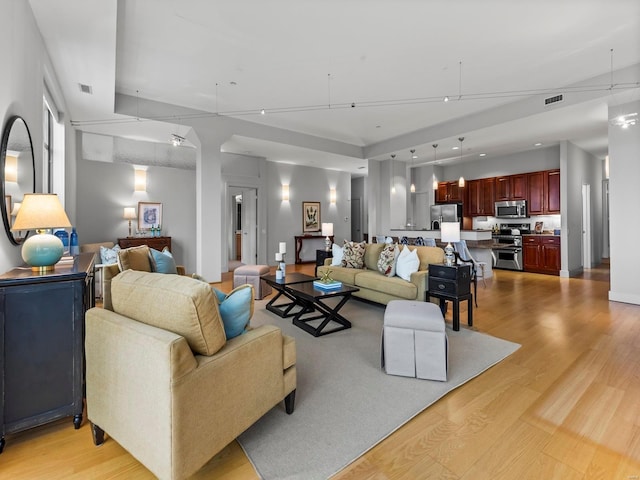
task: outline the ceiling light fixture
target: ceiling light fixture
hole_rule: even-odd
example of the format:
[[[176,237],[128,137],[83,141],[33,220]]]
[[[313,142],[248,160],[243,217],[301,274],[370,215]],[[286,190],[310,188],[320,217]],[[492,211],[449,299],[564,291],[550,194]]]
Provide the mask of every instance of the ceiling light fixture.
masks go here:
[[[638,113],[634,112],[629,114],[618,116],[610,120],[610,125],[617,126],[621,128],[626,129],[630,126],[636,125],[638,121]]]
[[[479,157],[484,157],[488,154],[484,153],[481,153],[480,152]]]
[[[536,147],[542,146],[542,143],[540,142],[538,142],[533,145]]]
[[[412,181],[410,185],[410,191],[411,193],[415,193],[416,190],[415,183]],[[418,157],[415,154],[415,149],[411,149],[410,151],[411,155],[411,159],[414,159]],[[409,170],[410,174],[410,178],[411,176],[412,169],[411,167],[413,162],[410,159],[410,168]]]
[[[185,140],[185,138],[181,136],[176,134],[172,134],[171,137],[170,141],[173,146],[177,147],[182,145]]]
[[[463,176],[460,176],[458,183],[459,188],[463,188],[465,185],[465,180]],[[459,137],[458,139],[460,142],[460,163],[462,163],[462,142],[464,141],[464,137]]]
[[[261,109],[260,113],[261,115],[265,115],[265,113],[266,113],[264,109]]]

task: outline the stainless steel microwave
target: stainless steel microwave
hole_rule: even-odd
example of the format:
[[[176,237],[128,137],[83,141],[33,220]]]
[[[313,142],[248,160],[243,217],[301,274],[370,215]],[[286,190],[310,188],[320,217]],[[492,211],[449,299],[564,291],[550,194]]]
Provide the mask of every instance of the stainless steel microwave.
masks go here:
[[[515,201],[503,201],[495,202],[495,216],[501,218],[527,218],[527,211],[526,200],[517,200]]]

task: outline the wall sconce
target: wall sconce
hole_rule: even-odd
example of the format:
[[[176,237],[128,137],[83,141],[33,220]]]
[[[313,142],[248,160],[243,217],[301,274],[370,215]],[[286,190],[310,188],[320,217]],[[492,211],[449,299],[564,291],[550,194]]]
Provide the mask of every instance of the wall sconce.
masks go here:
[[[282,201],[289,201],[289,185],[287,184],[282,184]]]
[[[18,170],[17,165],[17,157],[12,155],[6,155],[5,160],[5,181],[12,182],[16,183],[18,180],[17,176]]]
[[[146,170],[136,169],[134,175],[134,186],[136,187],[133,189],[137,192],[146,192]]]
[[[335,188],[331,188],[330,191],[330,203],[335,205],[337,196],[336,195],[336,190]]]
[[[605,178],[608,179],[609,179],[609,170],[610,166],[609,161],[609,155],[606,155],[605,158],[605,162],[604,166],[605,170]]]

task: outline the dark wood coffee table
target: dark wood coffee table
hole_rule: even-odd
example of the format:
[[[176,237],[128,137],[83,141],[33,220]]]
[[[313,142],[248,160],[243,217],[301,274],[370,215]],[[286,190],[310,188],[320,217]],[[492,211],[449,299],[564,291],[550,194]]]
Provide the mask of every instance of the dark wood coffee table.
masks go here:
[[[294,316],[293,320],[293,324],[313,335],[317,337],[342,330],[351,328],[351,323],[338,312],[351,297],[352,293],[358,291],[358,288],[348,286],[344,285],[340,288],[325,290],[314,287],[313,282],[289,284],[286,289],[295,299],[296,303],[302,307]],[[327,300],[339,298],[338,303],[333,306],[324,302]],[[325,328],[332,322],[338,325],[325,331]],[[313,326],[310,322],[322,319],[318,326]]]
[[[305,274],[294,272],[285,275],[284,279],[277,280],[275,275],[269,274],[261,276],[264,281],[274,289],[278,293],[266,304],[266,309],[274,313],[283,318],[289,317],[294,315],[299,312],[293,309],[297,306],[303,307],[297,298],[288,291],[287,287],[295,284],[304,283],[312,283],[317,277],[310,276]],[[283,296],[290,301],[288,302],[276,304],[275,302]]]

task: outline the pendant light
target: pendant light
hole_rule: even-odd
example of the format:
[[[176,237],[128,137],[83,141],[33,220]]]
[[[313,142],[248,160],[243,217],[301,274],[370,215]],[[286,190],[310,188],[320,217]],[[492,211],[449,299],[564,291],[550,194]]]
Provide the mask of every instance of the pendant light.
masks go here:
[[[460,176],[458,183],[458,185],[460,188],[464,188],[465,184],[465,180],[463,176]],[[462,163],[462,142],[464,141],[464,137],[459,137],[458,139],[460,142],[460,163]]]
[[[438,144],[432,144],[432,146],[434,149],[434,166],[436,165],[437,157],[436,155]],[[435,176],[435,172],[433,175],[433,190],[437,190],[438,188],[438,182]]]
[[[416,158],[415,153],[415,149],[411,149],[410,151],[411,155],[409,174],[410,178],[411,176],[411,170],[412,170],[411,166],[413,163],[413,159]],[[412,181],[410,185],[410,191],[411,193],[415,193],[416,190],[415,183]]]
[[[396,155],[395,154],[391,154],[391,193],[394,194],[396,193],[395,183],[394,168],[394,160]]]

